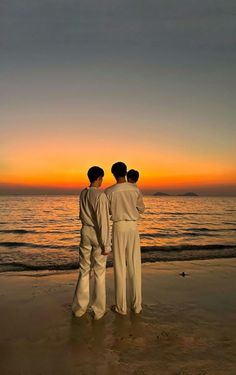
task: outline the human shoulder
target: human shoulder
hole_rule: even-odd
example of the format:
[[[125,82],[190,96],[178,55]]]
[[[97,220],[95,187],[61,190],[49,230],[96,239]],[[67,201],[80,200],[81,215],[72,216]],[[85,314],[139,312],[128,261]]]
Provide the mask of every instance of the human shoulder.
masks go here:
[[[97,189],[97,192],[96,192],[98,199],[102,199],[106,198],[106,196],[105,191],[101,189]]]
[[[140,194],[142,194],[141,190],[139,188],[136,184],[133,184],[136,191]]]
[[[84,196],[88,190],[88,187],[84,188],[80,193],[80,198]]]
[[[139,189],[135,183],[127,182],[127,184],[128,188],[132,190],[139,191]]]
[[[107,196],[105,195],[104,190],[97,188],[92,187],[92,188],[87,189],[89,190],[89,199],[91,199],[95,204],[99,204],[97,203],[107,200]]]
[[[114,184],[105,189],[105,194],[108,195],[112,193],[114,191],[115,191],[118,184]]]
[[[129,191],[139,193],[139,189],[136,184],[130,183],[131,182],[127,182],[121,185],[124,185],[120,187],[120,191]]]
[[[139,190],[137,186],[135,184],[127,182],[123,182],[125,183],[119,183],[115,184],[107,188],[105,192],[109,195],[110,194],[115,192],[130,191],[134,191],[139,192]]]
[[[96,187],[90,187],[86,189],[89,191],[91,197],[93,197],[97,199],[98,199],[102,196],[104,195],[104,191]]]
[[[94,196],[95,202],[94,200],[95,206],[96,208],[97,206],[97,208],[108,204],[108,200],[106,195],[104,191],[105,190],[97,189],[96,192],[94,192],[95,195]]]
[[[88,192],[89,196],[89,197],[93,197],[98,198],[103,195],[105,195],[103,190],[99,189],[100,188],[91,187],[87,187],[83,189],[80,194],[80,197],[84,197]]]

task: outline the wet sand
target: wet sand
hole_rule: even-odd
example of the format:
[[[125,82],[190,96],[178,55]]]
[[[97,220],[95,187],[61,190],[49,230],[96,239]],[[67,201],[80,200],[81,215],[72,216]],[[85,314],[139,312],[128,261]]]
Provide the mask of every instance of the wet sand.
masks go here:
[[[0,274],[0,375],[79,374],[97,374],[172,375],[232,375],[236,374],[236,289],[235,285],[236,259],[214,260],[143,264],[143,290],[144,300],[143,313],[138,316],[130,313],[127,317],[118,316],[108,310],[106,316],[99,321],[93,321],[89,313],[81,319],[72,317],[70,306],[78,274],[77,271],[63,273],[31,272]],[[107,306],[113,304],[113,269],[107,269]],[[185,277],[180,276],[182,272],[187,273]]]

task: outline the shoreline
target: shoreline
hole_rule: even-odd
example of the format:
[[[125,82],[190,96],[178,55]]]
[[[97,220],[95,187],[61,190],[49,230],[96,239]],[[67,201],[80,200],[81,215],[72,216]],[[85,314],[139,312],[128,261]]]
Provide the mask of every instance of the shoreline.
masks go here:
[[[109,307],[114,301],[113,268],[107,269],[107,314],[99,321],[94,321],[88,312],[81,320],[71,315],[71,303],[79,271],[75,270],[53,272],[20,272],[19,275],[13,272],[1,274],[0,295],[1,318],[0,323],[0,375],[41,375],[49,375],[55,373],[59,375],[89,374],[100,375],[119,375],[124,372],[131,375],[235,375],[236,329],[235,315],[236,311],[235,286],[236,259],[207,260],[146,263],[142,265],[143,285],[143,311],[141,315],[135,315],[131,313],[124,317],[118,316],[110,311]],[[181,276],[182,271],[186,273],[186,277]]]
[[[0,276],[16,276],[14,277],[21,276],[25,276],[40,277],[44,276],[65,275],[78,274],[79,270],[79,266],[78,268],[53,269],[49,269],[45,268],[34,270],[36,269],[28,269],[16,271],[1,271]],[[217,263],[226,261],[227,263],[231,260],[236,262],[236,256],[225,257],[212,258],[208,258],[200,259],[202,258],[184,259],[162,260],[146,261],[142,262],[142,266],[151,266],[156,264],[158,267],[158,271],[162,270],[162,266],[170,264],[176,265],[187,264],[192,264],[196,262],[205,262],[209,262],[213,265],[216,261]],[[111,269],[113,273],[113,264],[106,266],[106,273]],[[221,264],[224,265],[224,263]]]
[[[162,252],[162,257],[160,257],[157,250],[155,253],[149,253],[145,252],[141,253],[142,258],[141,260],[142,264],[164,263],[181,262],[202,261],[232,259],[236,259],[236,247],[232,246],[229,249],[229,253],[222,254],[222,250],[215,249],[213,248],[214,253],[214,257],[208,254],[207,255],[205,250],[198,250],[197,254],[192,253],[192,250],[185,250],[183,255],[180,250],[181,256],[178,257],[170,256],[171,250],[165,251]],[[67,265],[43,266],[25,265],[19,262],[8,263],[0,264],[0,275],[10,273],[17,274],[21,272],[41,272],[45,271],[52,272],[63,272],[78,271],[79,267],[79,262],[66,264]],[[106,267],[108,269],[113,268],[113,260],[109,256]],[[217,250],[220,253],[216,254]],[[225,250],[227,251],[227,247]]]

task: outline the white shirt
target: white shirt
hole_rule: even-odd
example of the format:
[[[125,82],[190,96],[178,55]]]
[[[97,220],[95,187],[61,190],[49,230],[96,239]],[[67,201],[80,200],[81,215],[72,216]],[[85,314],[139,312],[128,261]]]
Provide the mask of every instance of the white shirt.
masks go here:
[[[112,221],[116,222],[119,221],[135,221],[139,219],[139,214],[144,212],[145,208],[142,195],[140,191],[136,185],[128,182],[118,183],[110,187],[105,190],[109,203],[109,208],[111,216]]]
[[[98,241],[100,245],[104,248],[105,252],[110,252],[110,241],[109,218],[109,210],[108,201],[106,196],[103,191],[98,188],[94,187],[86,187],[80,194],[80,218],[82,225],[94,227],[98,237]]]

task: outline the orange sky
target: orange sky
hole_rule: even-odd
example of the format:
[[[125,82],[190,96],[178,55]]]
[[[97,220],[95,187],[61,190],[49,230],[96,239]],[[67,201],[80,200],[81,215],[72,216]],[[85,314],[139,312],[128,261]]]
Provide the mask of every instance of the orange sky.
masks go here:
[[[50,7],[47,1],[3,1],[0,14],[1,33],[0,96],[0,193],[36,192],[76,190],[87,184],[86,174],[89,167],[96,164],[105,169],[104,187],[114,182],[109,170],[112,164],[120,160],[126,162],[129,168],[139,169],[141,175],[139,185],[145,190],[159,190],[178,191],[191,190],[205,194],[236,194],[236,143],[235,78],[236,74],[234,29],[236,24],[232,12],[233,0],[218,2],[215,7],[210,0],[168,2],[164,1],[145,2],[137,7],[127,0],[122,2],[90,0],[72,1],[61,0]]]
[[[6,162],[1,174],[1,182],[10,185],[20,185],[33,187],[80,188],[88,184],[86,173],[89,167],[93,165],[98,165],[105,169],[104,187],[114,183],[110,170],[112,164],[120,160],[126,162],[129,168],[139,169],[140,173],[139,186],[145,190],[181,190],[189,188],[196,189],[209,185],[214,187],[214,184],[229,185],[236,184],[234,165],[227,165],[223,157],[208,157],[191,152],[171,143],[162,142],[150,139],[148,144],[141,136],[134,139],[127,137],[125,143],[121,135],[117,135],[110,133],[99,138],[97,133],[90,136],[86,134],[77,135],[73,138],[70,133],[64,136],[60,134],[52,136],[48,134],[46,139],[45,134],[36,136],[29,131],[26,135],[20,135],[9,141],[7,146],[5,146]]]

